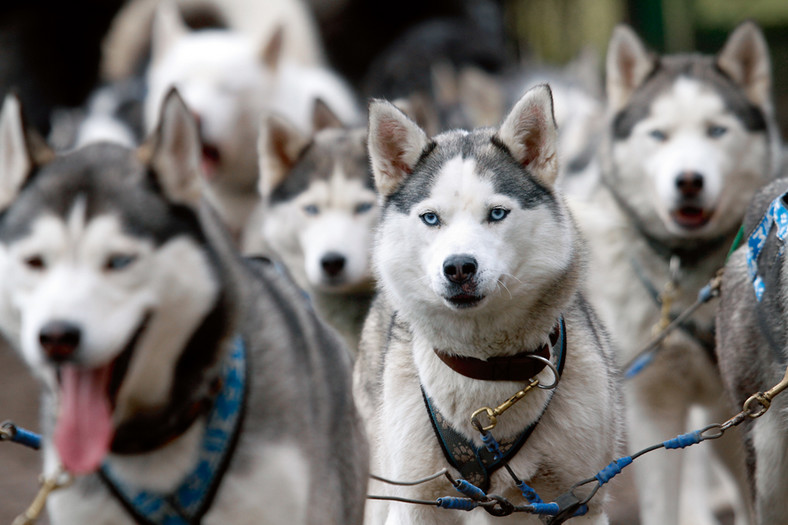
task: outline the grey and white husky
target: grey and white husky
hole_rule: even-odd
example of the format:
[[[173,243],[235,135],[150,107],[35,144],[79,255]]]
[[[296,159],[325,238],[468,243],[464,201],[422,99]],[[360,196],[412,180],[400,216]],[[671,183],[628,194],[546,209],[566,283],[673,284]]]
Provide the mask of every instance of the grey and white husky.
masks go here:
[[[763,34],[754,23],[745,23],[736,29],[716,56],[693,54],[657,56],[649,52],[631,29],[620,25],[611,38],[607,58],[608,121],[600,158],[602,168],[601,183],[589,199],[591,207],[577,208],[579,224],[583,227],[591,247],[590,297],[620,348],[620,362],[626,362],[653,338],[653,327],[660,322],[662,303],[671,308],[665,320],[671,319],[695,302],[699,291],[723,264],[749,201],[758,188],[773,178],[779,156],[779,141],[773,117],[769,52]],[[713,305],[707,304],[668,338],[653,363],[628,383],[629,439],[633,451],[685,432],[691,406],[705,407],[707,422],[727,419],[729,413],[714,360]],[[645,525],[679,523],[678,508],[682,454],[662,452],[645,455],[634,467],[641,497],[641,520]],[[691,483],[694,523],[715,523],[697,483]],[[729,467],[743,473],[733,438],[714,441]]]
[[[498,129],[454,130],[431,137],[388,101],[371,103],[368,146],[376,184],[383,207],[372,258],[380,291],[365,324],[354,374],[354,390],[374,444],[372,467],[377,474],[400,480],[419,478],[448,466],[452,474],[519,503],[525,503],[506,471],[486,463],[479,469],[474,451],[482,447],[479,433],[471,422],[471,413],[484,406],[496,407],[536,378],[544,386],[554,381],[553,372],[535,355],[548,359],[561,378],[556,390],[534,389],[500,417],[492,433],[507,451],[507,464],[546,499],[553,499],[581,479],[588,477],[615,457],[623,425],[616,377],[606,333],[578,288],[584,271],[584,248],[572,218],[553,184],[557,176],[556,131],[549,87],[541,85],[525,93]],[[480,508],[469,514],[402,503],[370,506],[372,523],[463,523],[486,517]],[[452,494],[451,485],[434,482],[414,487],[386,487],[389,494],[425,500]],[[578,523],[608,523],[600,498]],[[538,523],[538,517],[519,514],[506,518],[488,518],[489,522]],[[443,448],[436,433],[454,435],[453,444]]]
[[[734,404],[733,408],[738,411],[752,394],[769,390],[782,380],[788,360],[786,340],[786,263],[785,246],[788,221],[788,179],[779,179],[756,194],[745,218],[744,227],[747,237],[744,245],[731,255],[724,270],[721,298],[717,316],[717,353],[724,385]],[[788,492],[788,440],[786,436],[788,401],[784,392],[773,399],[770,410],[757,420],[745,420],[745,440],[750,491],[746,492],[753,502],[758,525],[785,523],[788,512],[788,501],[785,496]],[[760,408],[756,402],[752,408]]]
[[[54,155],[36,135],[25,131],[18,101],[12,96],[6,99],[0,119],[0,264],[4,277],[0,286],[0,327],[44,385],[44,472],[52,476],[61,466],[75,477],[75,483],[52,494],[48,503],[52,524],[197,523],[359,523],[362,518],[368,463],[362,424],[351,396],[350,362],[337,337],[317,320],[298,289],[271,264],[240,259],[212,209],[202,201],[199,175],[200,141],[193,117],[175,91],[166,97],[159,126],[149,140],[136,150],[109,143],[97,143],[63,155]]]
[[[263,119],[259,138],[260,174],[258,186],[262,200],[260,214],[262,225],[253,232],[286,266],[296,281],[310,296],[319,314],[340,332],[351,351],[355,355],[362,326],[370,305],[374,289],[371,266],[371,254],[373,230],[378,221],[379,209],[367,155],[365,128],[347,128],[319,98],[314,107],[314,134],[305,134],[287,120],[276,115]]]

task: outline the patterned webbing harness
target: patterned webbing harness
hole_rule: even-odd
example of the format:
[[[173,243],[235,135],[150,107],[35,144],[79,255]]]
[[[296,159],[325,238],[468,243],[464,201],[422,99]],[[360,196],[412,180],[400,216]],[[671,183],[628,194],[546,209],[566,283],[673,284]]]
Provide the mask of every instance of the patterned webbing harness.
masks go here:
[[[202,518],[208,511],[235,449],[245,410],[248,378],[248,370],[246,346],[242,338],[236,335],[232,349],[224,359],[222,372],[223,384],[206,419],[206,426],[196,466],[184,479],[180,486],[168,494],[144,490],[120,479],[109,461],[105,461],[99,472],[101,479],[130,515],[139,523],[145,525],[190,525],[199,524]]]
[[[554,391],[550,391],[550,395],[543,411],[538,418],[528,425],[520,434],[507,439],[497,439],[500,446],[501,456],[495,460],[493,453],[483,447],[477,447],[472,441],[458,432],[448,424],[446,420],[433,404],[422,387],[422,393],[426,408],[436,436],[445,457],[451,466],[458,470],[461,477],[486,492],[489,488],[491,475],[497,470],[509,462],[522,447],[533,432],[547,407]],[[557,341],[551,345],[556,361],[556,368],[560,377],[563,371],[566,355],[566,331],[563,317],[560,318]]]
[[[788,193],[784,193],[773,200],[760,222],[747,239],[747,252],[746,256],[748,271],[758,302],[762,300],[765,289],[764,281],[758,270],[759,258],[772,228],[776,224],[776,237],[784,244],[788,235],[788,209],[785,202],[788,197]]]

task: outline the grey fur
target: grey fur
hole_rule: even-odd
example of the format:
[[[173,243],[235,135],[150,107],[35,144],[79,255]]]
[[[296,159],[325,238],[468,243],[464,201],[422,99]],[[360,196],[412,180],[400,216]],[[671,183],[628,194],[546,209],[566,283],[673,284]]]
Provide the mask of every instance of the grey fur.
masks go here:
[[[776,237],[773,227],[759,258],[759,275],[764,278],[766,287],[761,302],[757,301],[746,264],[747,241],[729,258],[724,271],[720,304],[717,315],[717,354],[724,385],[731,401],[731,412],[739,411],[750,395],[768,390],[782,380],[787,362],[785,310],[788,305],[786,292],[785,247]],[[784,393],[773,399],[770,412],[760,419],[746,419],[743,427],[750,485],[750,498],[754,505],[758,524],[774,523],[783,520],[787,511],[783,490],[788,484],[785,468],[786,462],[785,412],[788,405]],[[758,192],[751,203],[743,227],[747,236],[755,229],[773,200],[788,191],[788,179],[779,179]],[[784,429],[775,432],[775,427]]]
[[[338,337],[318,319],[298,288],[273,264],[241,259],[214,211],[207,204],[173,203],[159,170],[141,159],[148,158],[144,148],[136,151],[109,144],[95,144],[34,168],[18,197],[0,214],[0,241],[5,247],[26,236],[26,224],[44,213],[64,217],[76,198],[86,199],[88,222],[93,215],[117,213],[131,235],[152,240],[158,249],[174,239],[189,238],[210,263],[210,271],[221,292],[185,347],[176,351],[178,362],[169,404],[161,412],[178,418],[178,410],[208,391],[217,373],[216,363],[228,349],[235,334],[242,336],[247,346],[251,371],[246,411],[238,444],[216,497],[202,523],[275,523],[282,512],[304,517],[304,523],[360,524],[367,484],[367,444],[350,390],[350,360]],[[80,516],[79,511],[95,517],[94,523],[120,524],[133,522],[93,474],[79,477],[71,487],[59,491],[50,508],[52,524],[77,523],[64,516]],[[116,450],[121,441],[133,444],[141,432],[155,442],[160,414],[139,413],[118,428],[108,461],[133,460],[136,453]],[[261,455],[272,446],[281,444],[291,447],[307,462],[302,465],[279,464],[259,486],[247,486],[261,468]],[[299,475],[296,498],[266,505],[267,494],[295,475]],[[56,414],[49,394],[43,413],[46,429],[51,429]],[[52,455],[50,434],[44,436],[45,456]],[[187,111],[178,97],[180,117]],[[161,145],[154,139],[152,145],[154,152]],[[176,103],[170,95],[165,107]]]

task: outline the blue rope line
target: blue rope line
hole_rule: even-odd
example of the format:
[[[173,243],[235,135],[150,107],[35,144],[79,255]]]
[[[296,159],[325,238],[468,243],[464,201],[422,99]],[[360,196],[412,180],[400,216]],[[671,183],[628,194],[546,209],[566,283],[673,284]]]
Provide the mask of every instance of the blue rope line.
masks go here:
[[[644,369],[650,365],[653,362],[655,353],[654,351],[644,354],[636,359],[626,371],[625,376],[626,379],[630,379],[637,375]]]
[[[633,462],[633,458],[629,456],[625,456],[614,461],[600,471],[594,476],[599,482],[600,486],[608,482],[619,473],[627,466]]]
[[[38,450],[41,444],[41,437],[40,435],[17,426],[11,421],[4,421],[0,426],[0,441],[4,441],[6,440],[20,444]]]
[[[437,504],[439,508],[469,511],[475,509],[479,504],[478,502],[467,498],[447,497],[441,497],[437,499]]]
[[[696,430],[696,431],[680,435],[675,438],[663,442],[664,449],[671,449],[684,448],[701,442],[703,439],[701,435],[702,430]]]
[[[37,450],[40,449],[41,441],[41,436],[35,433],[16,426],[16,429],[11,441]]]
[[[487,497],[486,493],[479,488],[472,484],[466,480],[462,479],[457,479],[454,485],[455,489],[466,496],[476,501],[481,501],[486,499]]]
[[[531,513],[542,515],[549,515],[554,516],[558,514],[560,510],[559,504],[555,503],[535,503],[530,505]]]
[[[493,459],[497,461],[499,459],[503,456],[498,443],[490,432],[481,432],[481,438],[483,443],[489,452],[493,454]]]
[[[518,488],[521,492],[524,498],[531,504],[540,504],[544,503],[542,499],[534,489],[521,480],[516,484]]]

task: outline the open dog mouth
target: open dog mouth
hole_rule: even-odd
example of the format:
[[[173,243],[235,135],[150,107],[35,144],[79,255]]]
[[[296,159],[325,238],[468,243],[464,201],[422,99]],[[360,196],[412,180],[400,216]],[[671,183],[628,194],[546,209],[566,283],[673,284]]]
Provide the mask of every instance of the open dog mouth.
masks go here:
[[[692,205],[686,205],[680,207],[672,212],[672,218],[678,225],[686,229],[696,229],[701,227],[708,223],[712,215],[711,211],[700,206]]]
[[[59,398],[60,405],[53,435],[53,441],[64,467],[73,474],[83,474],[93,472],[98,469],[109,450],[114,434],[112,418],[116,397],[136,346],[152,315],[148,312],[143,318],[121,353],[107,364],[92,368],[83,367],[72,363],[65,363],[58,368]]]
[[[221,160],[221,155],[218,146],[207,142],[203,142],[201,153],[201,162],[203,170],[208,179],[212,179],[216,177],[218,170],[218,166]]]

